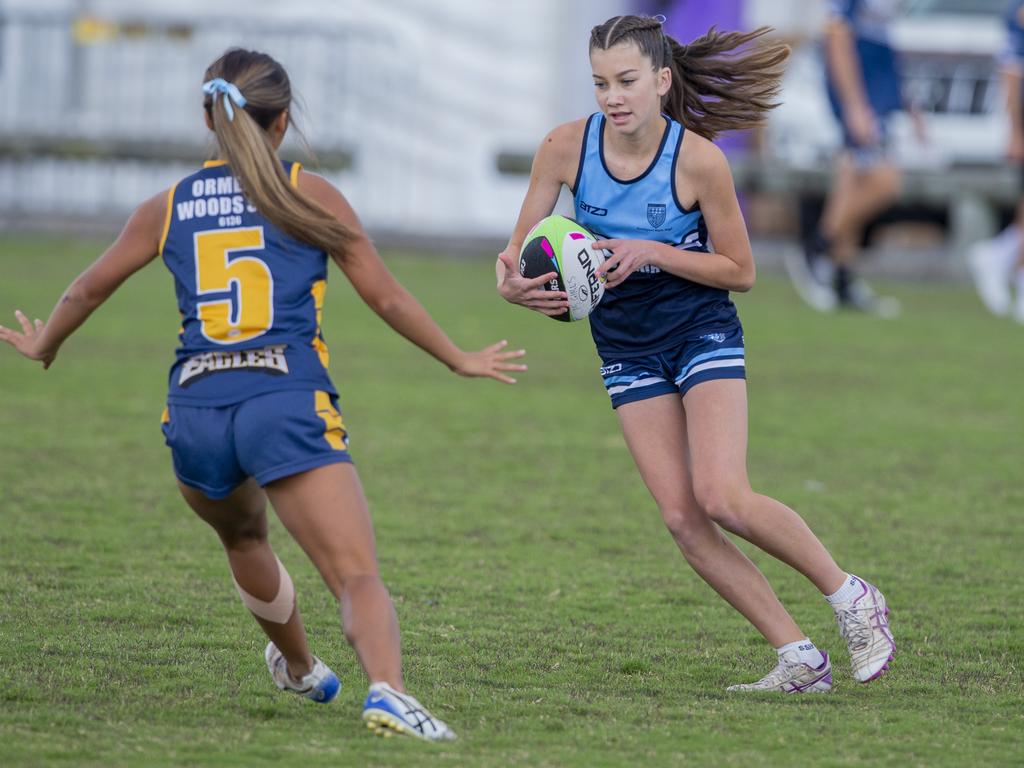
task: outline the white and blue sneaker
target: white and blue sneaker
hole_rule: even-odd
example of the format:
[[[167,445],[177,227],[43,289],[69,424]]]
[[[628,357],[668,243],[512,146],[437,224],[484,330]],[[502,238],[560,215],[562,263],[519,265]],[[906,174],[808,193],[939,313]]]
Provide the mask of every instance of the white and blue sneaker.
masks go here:
[[[408,694],[397,691],[383,681],[371,684],[364,706],[363,718],[369,729],[377,735],[387,737],[397,734],[406,735],[430,741],[449,741],[457,739],[455,733],[442,721],[433,716],[413,697]]]
[[[269,670],[275,683],[279,689],[300,695],[319,703],[327,703],[334,699],[342,686],[335,673],[318,658],[314,656],[314,665],[312,671],[299,680],[292,678],[287,667],[287,662],[283,655],[272,641],[266,647],[264,655]]]

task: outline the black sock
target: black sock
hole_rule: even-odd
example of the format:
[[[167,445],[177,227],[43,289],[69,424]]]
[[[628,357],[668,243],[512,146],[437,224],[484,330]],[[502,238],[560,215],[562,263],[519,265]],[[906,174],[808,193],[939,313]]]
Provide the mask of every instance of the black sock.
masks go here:
[[[850,286],[853,280],[853,274],[849,267],[842,265],[837,265],[835,273],[835,288],[837,296],[841,302],[848,302],[850,299]]]
[[[809,265],[813,264],[819,259],[828,258],[831,250],[831,241],[819,232],[817,232],[809,239],[805,252],[807,261]]]

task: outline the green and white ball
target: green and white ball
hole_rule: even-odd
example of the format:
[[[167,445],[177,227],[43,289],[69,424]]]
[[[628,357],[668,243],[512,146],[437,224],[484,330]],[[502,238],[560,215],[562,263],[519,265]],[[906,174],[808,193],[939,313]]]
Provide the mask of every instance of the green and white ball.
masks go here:
[[[519,267],[523,277],[532,278],[553,272],[558,275],[544,285],[546,291],[566,291],[570,308],[554,319],[566,322],[580,320],[588,316],[600,302],[604,294],[604,278],[597,276],[597,270],[610,254],[606,251],[593,248],[594,236],[573,220],[559,215],[551,215],[541,221],[530,230],[521,249]]]

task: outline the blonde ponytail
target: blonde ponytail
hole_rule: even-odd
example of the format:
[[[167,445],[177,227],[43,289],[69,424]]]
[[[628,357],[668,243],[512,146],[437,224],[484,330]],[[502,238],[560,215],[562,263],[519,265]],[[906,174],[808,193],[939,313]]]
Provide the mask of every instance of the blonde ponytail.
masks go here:
[[[283,231],[295,238],[342,258],[355,237],[354,233],[329,212],[290,183],[267,131],[272,122],[291,106],[292,99],[290,83],[283,67],[269,55],[240,49],[231,49],[207,69],[205,83],[224,81],[219,87],[207,88],[206,109],[211,119],[221,153],[251,204],[266,218]],[[237,89],[232,93],[227,86]]]

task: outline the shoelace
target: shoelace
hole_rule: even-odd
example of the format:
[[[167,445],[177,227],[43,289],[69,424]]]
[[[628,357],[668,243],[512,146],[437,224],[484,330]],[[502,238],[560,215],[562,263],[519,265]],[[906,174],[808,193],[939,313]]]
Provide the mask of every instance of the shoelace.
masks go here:
[[[780,684],[791,677],[790,670],[796,667],[806,666],[799,662],[791,662],[780,659],[776,667],[754,685],[765,684],[776,686]]]
[[[392,690],[392,695],[405,705],[405,712],[406,718],[413,716],[417,719],[413,726],[422,733],[426,732],[424,726],[428,724],[433,732],[438,732],[440,729],[435,721],[416,699],[408,695],[403,696]]]
[[[872,634],[871,627],[866,615],[870,609],[866,607],[852,607],[848,609],[842,609],[836,612],[836,616],[841,635],[847,640],[850,645],[851,649],[857,650],[865,647],[870,643]]]

